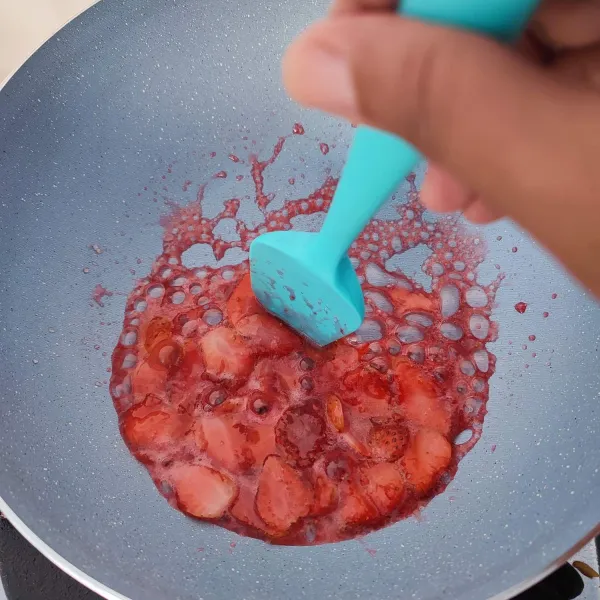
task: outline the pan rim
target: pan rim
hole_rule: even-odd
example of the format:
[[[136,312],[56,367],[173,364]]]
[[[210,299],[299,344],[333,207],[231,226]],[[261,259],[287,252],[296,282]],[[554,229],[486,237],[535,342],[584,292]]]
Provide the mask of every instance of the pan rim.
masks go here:
[[[28,526],[23,522],[0,495],[0,511],[26,540],[57,567],[87,588],[108,600],[133,600],[108,587],[73,565],[47,544]],[[600,534],[600,523],[595,529],[555,560],[538,575],[530,578],[487,600],[510,600],[519,594],[529,589],[544,579],[561,566],[567,562],[569,558],[573,556]]]
[[[17,531],[38,551],[59,569],[81,584],[106,600],[132,600],[132,598],[123,595],[94,578],[71,563],[49,545],[26,524],[0,495],[0,511]],[[573,556],[600,534],[600,522],[588,534],[583,537],[560,556],[554,560],[537,575],[531,577],[486,600],[509,600],[540,582],[565,563]],[[0,83],[0,92],[4,89],[12,79],[43,46],[63,29],[90,9],[99,4],[103,0],[93,0],[90,5],[74,14],[51,34],[34,48]]]

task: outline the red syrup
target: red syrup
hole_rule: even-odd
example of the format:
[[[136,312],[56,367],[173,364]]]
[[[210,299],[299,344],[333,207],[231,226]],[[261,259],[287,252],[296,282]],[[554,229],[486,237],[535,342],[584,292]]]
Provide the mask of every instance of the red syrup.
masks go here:
[[[410,193],[393,220],[373,220],[349,251],[366,294],[367,318],[360,332],[319,350],[263,310],[251,293],[247,260],[238,266],[186,268],[181,255],[195,244],[209,244],[219,261],[231,247],[247,251],[252,240],[264,231],[290,229],[293,217],[327,211],[338,181],[331,177],[307,197],[288,201],[281,209],[269,210],[270,197],[264,192],[264,173],[277,159],[289,136],[280,139],[268,160],[249,157],[257,204],[265,220],[253,230],[237,217],[240,201],[230,198],[215,218],[203,217],[203,186],[195,203],[174,207],[164,219],[163,253],[154,261],[149,276],[139,281],[127,300],[123,331],[112,357],[111,393],[124,439],[133,455],[146,466],[158,489],[174,508],[235,532],[277,544],[308,545],[351,539],[415,514],[450,483],[463,456],[475,446],[481,435],[496,358],[485,347],[497,337],[497,327],[490,317],[501,275],[488,286],[476,285],[477,266],[485,259],[485,245],[448,217],[433,223],[425,221],[413,175],[409,176]],[[431,250],[422,270],[432,277],[432,290],[427,292],[402,272],[385,270],[388,260],[422,244]],[[212,233],[222,219],[234,219],[239,240],[226,242]],[[477,288],[477,309],[466,301],[468,291]],[[468,441],[457,445],[455,438],[467,429],[473,433]],[[450,307],[441,300],[448,293],[459,302]],[[297,123],[294,134],[304,130]]]

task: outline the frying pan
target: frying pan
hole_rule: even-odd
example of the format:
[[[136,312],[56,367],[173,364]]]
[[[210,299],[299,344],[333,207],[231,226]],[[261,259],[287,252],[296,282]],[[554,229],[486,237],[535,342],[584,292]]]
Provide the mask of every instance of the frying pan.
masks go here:
[[[508,598],[558,565],[594,534],[600,519],[600,429],[599,308],[533,241],[506,221],[478,233],[490,246],[479,279],[491,281],[499,264],[506,277],[497,295],[494,318],[499,324],[499,339],[489,347],[498,357],[482,440],[461,464],[457,476],[446,492],[433,500],[418,519],[408,519],[356,541],[313,547],[276,547],[189,519],[170,508],[156,492],[144,469],[130,457],[121,439],[106,383],[111,351],[119,335],[127,293],[161,250],[160,218],[169,202],[187,204],[220,167],[236,173],[227,157],[246,135],[257,141],[255,152],[269,154],[279,136],[289,132],[295,122],[302,122],[308,135],[295,137],[265,176],[267,190],[278,192],[302,156],[306,176],[295,193],[310,193],[331,173],[339,173],[352,130],[349,126],[295,106],[281,89],[278,63],[284,47],[302,27],[325,13],[326,0],[241,0],[228,4],[211,0],[106,0],[76,19],[36,52],[0,92],[0,329],[1,417],[0,508],[33,544],[71,575],[107,598],[159,599],[288,598],[401,598],[471,600]],[[212,180],[206,194],[206,212],[215,214],[232,192],[233,178]],[[417,248],[403,267],[418,274],[423,257]],[[113,292],[98,304],[91,299],[97,284]],[[314,140],[338,141],[325,157]],[[166,176],[166,193],[152,195]],[[513,308],[520,301],[529,305],[522,315]],[[210,165],[206,153],[217,153]]]

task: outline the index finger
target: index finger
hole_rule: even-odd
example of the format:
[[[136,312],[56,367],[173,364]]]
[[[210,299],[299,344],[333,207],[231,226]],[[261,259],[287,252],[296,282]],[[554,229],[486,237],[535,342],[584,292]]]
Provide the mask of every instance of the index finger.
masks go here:
[[[330,10],[330,14],[334,15],[361,12],[386,11],[395,10],[398,4],[398,0],[334,0],[333,4]]]

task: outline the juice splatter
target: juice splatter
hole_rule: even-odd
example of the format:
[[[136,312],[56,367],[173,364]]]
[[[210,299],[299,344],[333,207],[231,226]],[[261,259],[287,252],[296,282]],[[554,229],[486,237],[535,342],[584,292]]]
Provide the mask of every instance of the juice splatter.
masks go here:
[[[154,261],[149,276],[139,281],[127,301],[123,330],[112,357],[111,392],[125,442],[138,460],[145,464],[158,489],[174,508],[241,534],[280,544],[309,545],[349,539],[415,514],[450,483],[462,457],[474,447],[481,435],[495,359],[485,346],[497,337],[497,327],[490,317],[501,275],[488,286],[475,283],[477,268],[485,256],[485,245],[462,229],[455,218],[425,221],[413,174],[407,179],[411,190],[393,220],[372,220],[349,252],[363,286],[368,310],[364,326],[356,333],[322,350],[315,347],[262,310],[251,292],[247,260],[235,266],[187,268],[181,254],[196,244],[208,244],[219,261],[231,249],[247,252],[251,241],[262,232],[290,228],[293,217],[320,213],[328,208],[338,181],[330,176],[310,196],[288,201],[281,209],[268,210],[272,198],[263,191],[264,172],[275,162],[288,138],[282,137],[267,160],[249,156],[257,206],[264,216],[262,224],[250,228],[238,215],[240,199],[225,200],[223,210],[211,219],[203,215],[203,189],[194,203],[174,208],[161,222],[164,226],[163,253]],[[398,267],[397,259],[419,245],[430,250],[422,269],[432,280],[431,292],[422,288]],[[212,233],[223,219],[235,220],[235,234],[226,241]],[[293,134],[304,133],[297,124]]]
[[[528,305],[528,304],[524,302],[520,302],[516,304],[515,305],[515,309],[518,313],[523,314],[526,312]]]

